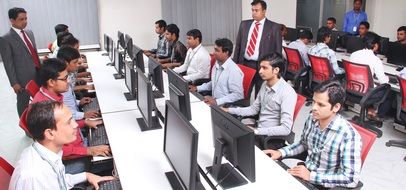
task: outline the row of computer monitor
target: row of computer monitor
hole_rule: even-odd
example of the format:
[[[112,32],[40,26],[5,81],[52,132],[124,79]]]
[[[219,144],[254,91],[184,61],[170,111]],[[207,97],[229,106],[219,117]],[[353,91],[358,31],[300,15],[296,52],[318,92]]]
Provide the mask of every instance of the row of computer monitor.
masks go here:
[[[167,69],[170,101],[166,101],[165,118],[160,118],[156,107],[155,98],[162,98],[163,89],[162,66],[154,59],[150,57],[148,63],[148,78],[145,74],[144,62],[142,49],[132,44],[132,39],[127,35],[123,38],[123,34],[119,31],[118,46],[114,47],[114,43],[109,36],[105,35],[105,48],[109,55],[118,73],[122,70],[129,92],[126,96],[137,100],[137,105],[141,113],[142,117],[136,119],[141,131],[145,131],[157,129],[161,129],[159,118],[164,120],[165,125],[164,140],[164,153],[174,171],[165,173],[173,189],[204,189],[200,182],[199,171],[204,177],[206,175],[197,164],[198,136],[198,131],[190,124],[191,114],[189,84],[182,76],[170,69]],[[238,169],[250,182],[255,182],[255,143],[253,131],[244,126],[241,122],[229,114],[223,111],[218,106],[212,106],[211,111],[213,134],[213,144],[215,148],[213,165],[207,169],[214,179],[224,188],[231,188],[249,183],[236,169]],[[233,165],[220,163],[223,156]],[[131,58],[131,62],[125,61],[126,53]],[[208,183],[213,187],[215,186],[208,179]],[[153,84],[158,89],[154,92],[153,89]]]
[[[388,58],[387,62],[403,66],[406,66],[406,46],[396,42],[389,42],[389,38],[381,37],[379,44],[379,50],[378,54],[384,55]],[[346,32],[340,31],[332,31],[330,43],[328,44],[329,48],[335,51],[340,51],[336,48],[340,47],[346,49],[346,53],[352,53],[359,50],[363,49],[364,47],[363,41],[360,37],[348,35]],[[291,28],[287,27],[287,34],[284,40],[291,41],[296,41],[299,37],[299,32],[302,30],[306,30],[306,28]]]

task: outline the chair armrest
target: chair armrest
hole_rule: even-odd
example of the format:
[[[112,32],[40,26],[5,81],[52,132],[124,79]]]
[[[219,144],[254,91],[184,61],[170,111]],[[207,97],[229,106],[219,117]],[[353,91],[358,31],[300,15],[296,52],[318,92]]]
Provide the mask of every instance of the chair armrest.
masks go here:
[[[292,144],[294,142],[295,134],[292,130],[288,135],[284,136],[269,136],[264,139],[263,142],[264,147],[268,147],[269,142],[270,140],[274,140],[278,139],[279,140],[283,140],[289,143],[290,144]]]
[[[193,84],[191,85],[197,86],[201,85],[210,81],[212,79],[208,78],[205,78],[201,79],[197,79],[191,83]]]

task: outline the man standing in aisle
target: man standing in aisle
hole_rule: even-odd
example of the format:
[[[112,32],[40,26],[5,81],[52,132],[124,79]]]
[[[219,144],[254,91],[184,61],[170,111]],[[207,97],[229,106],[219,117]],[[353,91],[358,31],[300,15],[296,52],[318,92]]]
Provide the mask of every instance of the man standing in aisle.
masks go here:
[[[28,105],[30,96],[24,89],[25,85],[31,80],[35,80],[37,71],[40,67],[40,60],[38,56],[34,36],[31,30],[25,29],[27,25],[27,12],[22,8],[15,7],[9,10],[8,14],[11,24],[11,28],[2,38],[0,45],[0,50],[4,65],[10,84],[17,96],[17,111],[19,116],[21,116],[23,112]]]
[[[362,0],[354,0],[353,5],[353,10],[350,11],[345,14],[343,26],[343,31],[349,33],[354,36],[358,34],[358,32],[359,24],[364,21],[367,21],[367,14],[361,10],[362,4]]]
[[[251,3],[252,7],[252,15],[253,19],[245,20],[240,23],[239,31],[237,36],[235,49],[235,53],[233,58],[234,62],[239,63],[254,69],[258,72],[254,76],[253,82],[255,89],[255,94],[259,94],[258,93],[261,87],[263,81],[258,73],[259,69],[259,65],[258,60],[262,55],[269,53],[276,52],[281,54],[282,48],[282,37],[280,33],[280,25],[267,19],[265,16],[267,7],[267,5],[264,1],[260,0],[255,0]]]

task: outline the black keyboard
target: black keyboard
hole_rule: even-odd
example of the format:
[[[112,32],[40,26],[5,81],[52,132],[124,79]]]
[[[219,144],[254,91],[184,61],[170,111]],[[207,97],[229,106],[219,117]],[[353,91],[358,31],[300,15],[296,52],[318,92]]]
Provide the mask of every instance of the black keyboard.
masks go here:
[[[106,130],[104,125],[99,125],[98,124],[97,129],[91,129],[91,134],[89,142],[89,146],[106,145],[110,144],[109,143],[107,136]]]
[[[293,176],[294,177],[308,189],[313,190],[317,190],[319,189],[312,184],[308,182],[297,177]],[[290,169],[287,165],[280,161],[274,161],[277,163],[284,169],[286,169],[284,170]]]
[[[93,101],[83,106],[83,112],[85,112],[99,110],[99,104],[97,98],[93,98],[92,100]]]
[[[99,189],[102,190],[122,190],[122,187],[120,182],[119,179],[114,179],[116,180],[104,181],[99,183]]]

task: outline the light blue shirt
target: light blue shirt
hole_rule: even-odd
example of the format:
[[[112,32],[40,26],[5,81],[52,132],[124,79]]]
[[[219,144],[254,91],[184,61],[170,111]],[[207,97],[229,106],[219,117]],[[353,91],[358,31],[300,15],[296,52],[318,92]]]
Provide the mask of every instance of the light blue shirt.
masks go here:
[[[353,9],[345,14],[343,26],[343,31],[352,34],[358,34],[358,28],[360,23],[364,21],[367,21],[367,15],[366,13],[362,11],[358,12],[355,12]]]
[[[68,107],[72,113],[74,119],[76,120],[80,120],[84,118],[84,112],[80,112],[79,109],[75,94],[73,88],[74,90],[74,84],[75,80],[72,78],[75,78],[75,73],[70,73],[68,77],[69,77],[69,87],[67,92],[62,93],[63,95],[63,103],[68,106]]]
[[[333,69],[335,74],[341,74],[345,72],[344,69],[340,68],[337,63],[337,60],[335,52],[328,47],[325,43],[316,43],[318,44],[309,49],[309,54],[321,57],[324,57],[328,59]]]
[[[308,47],[302,40],[298,39],[297,40],[292,42],[287,46],[290,48],[296,49],[298,50],[305,65],[306,66],[310,66],[310,64],[309,59],[307,54],[309,49]]]
[[[216,101],[218,105],[222,105],[226,103],[231,103],[240,100],[244,98],[243,91],[243,79],[244,75],[240,68],[235,63],[231,58],[228,58],[225,63],[224,62],[221,66],[217,60],[215,65],[212,69],[212,73],[211,76],[212,80],[197,87],[197,92],[206,91],[212,91],[212,96]]]

